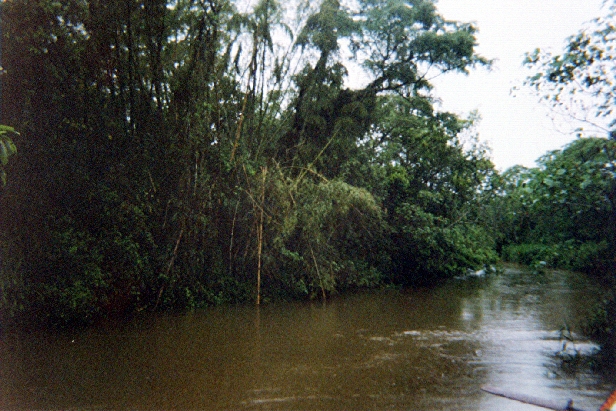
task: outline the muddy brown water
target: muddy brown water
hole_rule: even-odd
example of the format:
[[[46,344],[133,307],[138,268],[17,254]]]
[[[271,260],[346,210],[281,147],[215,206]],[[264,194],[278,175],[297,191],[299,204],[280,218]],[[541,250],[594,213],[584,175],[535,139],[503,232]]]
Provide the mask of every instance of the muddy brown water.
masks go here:
[[[538,408],[486,394],[479,389],[485,384],[553,400],[574,399],[576,407],[596,410],[610,391],[616,388],[616,379],[595,374],[590,368],[563,369],[554,353],[563,348],[559,330],[566,324],[575,331],[600,291],[593,283],[580,274],[559,271],[537,274],[509,266],[503,274],[456,280],[431,290],[387,290],[340,296],[323,303],[278,303],[269,305],[220,307],[187,314],[148,315],[122,324],[109,324],[74,332],[5,332],[0,338],[0,409],[143,410],[181,409],[204,410],[534,410]],[[596,347],[580,338],[572,348],[588,353]]]

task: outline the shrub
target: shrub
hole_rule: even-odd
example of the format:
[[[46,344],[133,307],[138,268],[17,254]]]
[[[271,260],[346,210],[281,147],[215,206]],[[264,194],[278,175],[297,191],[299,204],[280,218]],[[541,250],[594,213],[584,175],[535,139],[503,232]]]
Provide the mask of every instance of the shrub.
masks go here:
[[[532,266],[536,266],[543,261],[546,266],[554,268],[561,268],[588,272],[594,270],[599,262],[604,259],[608,248],[607,242],[603,241],[598,243],[592,242],[579,243],[571,241],[561,243],[553,244],[530,243],[518,244],[513,244],[503,247],[502,254],[502,258],[507,261]]]

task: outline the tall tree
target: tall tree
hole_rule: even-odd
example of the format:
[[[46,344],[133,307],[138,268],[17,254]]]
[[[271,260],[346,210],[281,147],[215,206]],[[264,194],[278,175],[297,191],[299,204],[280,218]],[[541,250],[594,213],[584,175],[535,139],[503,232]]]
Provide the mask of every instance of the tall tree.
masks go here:
[[[526,55],[525,64],[536,73],[527,79],[526,84],[534,89],[541,98],[559,115],[575,120],[581,124],[576,130],[579,135],[603,134],[611,138],[616,138],[616,114],[613,109],[616,92],[615,48],[616,44],[616,6],[611,4],[605,16],[592,20],[585,29],[568,38],[563,53],[556,54],[538,49]]]
[[[541,97],[554,109],[567,116],[583,123],[577,130],[579,136],[588,134],[583,128],[588,125],[595,129],[591,132],[599,131],[612,140],[616,138],[616,118],[613,110],[616,87],[616,73],[614,59],[614,47],[616,43],[616,31],[615,27],[616,5],[610,5],[605,16],[592,20],[587,28],[568,39],[564,52],[560,56],[538,50],[527,55],[525,63],[537,72],[527,79],[527,85],[533,87]],[[616,198],[616,184],[613,180],[609,187],[610,192],[606,194],[609,198]],[[602,150],[607,157],[607,164],[611,164],[611,155],[607,142]],[[610,242],[611,253],[616,253],[616,245],[613,238]],[[616,210],[613,210],[610,220],[616,221]],[[584,144],[586,148],[592,143],[579,143],[580,147]],[[592,207],[591,202],[587,206]]]
[[[384,206],[388,211],[388,221],[392,229],[393,248],[392,253],[393,269],[398,281],[405,283],[429,283],[465,273],[467,269],[495,262],[492,239],[478,220],[478,214],[482,192],[494,167],[488,159],[484,148],[477,144],[465,146],[460,138],[462,131],[472,126],[472,121],[465,122],[449,114],[438,114],[430,117],[414,115],[413,103],[398,97],[389,100],[383,107],[382,123],[377,128],[382,148],[377,160],[387,170],[385,178]]]

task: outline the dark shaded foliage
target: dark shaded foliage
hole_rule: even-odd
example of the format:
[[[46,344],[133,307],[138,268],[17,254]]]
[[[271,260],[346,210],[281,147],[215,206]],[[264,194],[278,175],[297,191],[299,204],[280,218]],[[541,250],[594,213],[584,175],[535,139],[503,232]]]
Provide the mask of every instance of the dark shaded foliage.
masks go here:
[[[493,261],[490,237],[478,220],[480,197],[492,168],[482,149],[465,147],[459,138],[472,124],[451,114],[435,112],[425,70],[464,71],[487,61],[474,53],[475,27],[443,20],[431,1],[362,1],[358,12],[332,1],[308,5],[299,25],[284,20],[284,6],[273,0],[261,0],[250,13],[241,13],[230,0],[40,1],[10,0],[0,3],[4,43],[2,122],[21,132],[12,139],[20,155],[8,164],[10,177],[0,199],[0,281],[3,316],[35,316],[57,324],[88,323],[106,315],[124,315],[142,309],[189,308],[263,298],[323,298],[341,290],[376,286],[393,281],[408,284],[446,278]],[[351,90],[346,84],[349,61],[341,57],[345,47],[364,68],[368,84]]]

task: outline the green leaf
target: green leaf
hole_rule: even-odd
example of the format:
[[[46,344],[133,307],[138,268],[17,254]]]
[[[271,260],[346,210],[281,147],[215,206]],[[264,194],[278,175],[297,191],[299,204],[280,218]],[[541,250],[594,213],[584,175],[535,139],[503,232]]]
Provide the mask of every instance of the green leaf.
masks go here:
[[[17,153],[17,148],[13,141],[9,140],[8,142],[8,146],[10,154],[8,155],[13,155]]]
[[[0,135],[2,135],[6,133],[13,133],[17,134],[14,128],[9,126],[3,125],[0,124]]]
[[[6,166],[8,162],[9,152],[8,148],[5,146],[4,141],[0,140],[0,162],[2,166]]]

